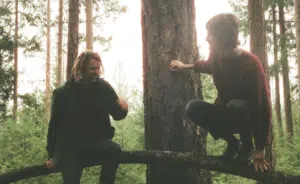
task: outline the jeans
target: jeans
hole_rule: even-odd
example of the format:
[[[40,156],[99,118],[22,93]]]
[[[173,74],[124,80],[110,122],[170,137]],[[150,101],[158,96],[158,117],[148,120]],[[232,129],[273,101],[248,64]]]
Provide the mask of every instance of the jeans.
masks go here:
[[[233,99],[228,104],[224,105],[211,104],[200,100],[192,100],[187,104],[186,109],[187,117],[195,123],[210,133],[215,140],[221,138],[225,139],[236,134],[240,134],[240,137],[243,147],[253,148],[252,136],[253,134],[253,122],[251,122],[250,114],[248,104],[246,100],[240,99]]]
[[[119,165],[115,158],[120,154],[121,150],[120,145],[116,143],[111,140],[107,139],[108,140],[102,140],[95,143],[85,144],[75,147],[70,146],[66,150],[62,152],[61,157],[61,169],[63,177],[63,184],[80,184],[80,180],[82,173],[84,167],[92,164],[99,163],[99,162],[103,163],[99,180],[101,184],[113,184],[115,180],[117,170]]]

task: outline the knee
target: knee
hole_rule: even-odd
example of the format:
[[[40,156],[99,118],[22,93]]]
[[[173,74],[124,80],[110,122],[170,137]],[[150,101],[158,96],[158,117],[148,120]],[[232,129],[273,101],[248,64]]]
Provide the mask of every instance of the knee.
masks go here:
[[[119,154],[122,150],[121,145],[111,140],[105,140],[104,143],[103,148],[104,146],[104,149],[113,154]]]
[[[200,100],[195,99],[190,101],[189,101],[186,106],[185,109],[187,117],[192,120],[194,119],[193,117],[197,114],[202,103],[202,101]]]
[[[235,108],[244,109],[248,109],[248,102],[246,100],[240,99],[234,99],[230,101],[226,106],[228,108]]]

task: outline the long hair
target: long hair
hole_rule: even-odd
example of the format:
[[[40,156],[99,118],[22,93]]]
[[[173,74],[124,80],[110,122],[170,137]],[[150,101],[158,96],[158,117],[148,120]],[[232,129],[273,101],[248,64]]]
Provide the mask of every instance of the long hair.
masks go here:
[[[237,16],[231,13],[222,13],[214,16],[207,22],[206,27],[206,28],[210,35],[216,37],[218,42],[223,46],[225,46],[228,48],[233,48],[237,47],[240,43],[238,39],[239,30],[239,26],[240,22]]]
[[[85,69],[89,62],[89,61],[93,59],[100,62],[100,74],[103,74],[104,70],[102,63],[102,61],[100,56],[97,52],[89,51],[85,51],[80,54],[75,61],[73,66],[72,69],[71,74],[71,78],[73,81],[74,79],[76,83],[78,81],[83,78],[82,77],[84,73]]]

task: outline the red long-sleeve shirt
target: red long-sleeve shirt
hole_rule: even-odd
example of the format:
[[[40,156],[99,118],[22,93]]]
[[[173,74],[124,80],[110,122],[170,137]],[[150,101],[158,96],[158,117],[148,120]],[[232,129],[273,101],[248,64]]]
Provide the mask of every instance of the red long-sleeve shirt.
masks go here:
[[[243,99],[247,100],[254,128],[253,132],[255,141],[255,145],[257,149],[262,149],[271,142],[269,138],[271,123],[271,109],[270,94],[268,85],[261,62],[256,55],[243,49],[241,55],[216,61],[212,53],[207,60],[202,60],[196,61],[194,67],[195,71],[212,75],[214,83],[218,92],[218,96],[215,103],[218,104],[226,104],[233,99]]]

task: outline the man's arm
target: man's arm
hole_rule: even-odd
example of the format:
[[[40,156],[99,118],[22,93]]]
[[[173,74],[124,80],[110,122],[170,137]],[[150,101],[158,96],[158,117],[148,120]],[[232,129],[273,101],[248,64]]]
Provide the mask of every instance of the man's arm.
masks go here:
[[[169,66],[169,69],[172,71],[177,71],[182,72],[194,70],[194,71],[202,73],[211,74],[211,72],[209,66],[209,62],[211,62],[214,58],[214,54],[212,53],[210,53],[210,55],[207,60],[198,60],[196,61],[192,64],[187,64],[183,63],[180,61],[176,60],[172,60]]]
[[[269,144],[269,138],[271,118],[270,94],[268,85],[264,71],[262,65],[260,61],[257,57],[253,56],[252,60],[247,68],[245,74],[246,72],[245,84],[248,84],[247,89],[249,97],[249,102],[251,103],[252,119],[254,121],[254,135],[256,150],[260,151],[264,151],[265,146]]]
[[[128,109],[127,102],[124,100],[119,98],[112,86],[106,81],[104,81],[105,86],[106,90],[105,91],[108,102],[107,103],[110,115],[112,116],[114,120],[120,120],[124,119],[127,115],[128,113]]]
[[[65,110],[65,94],[64,96],[65,91],[65,87],[60,87],[62,88],[55,89],[53,92],[51,104],[51,114],[48,127],[47,142],[46,150],[48,151],[48,157],[51,158],[58,158],[59,156],[59,152],[61,148],[63,139],[61,136],[62,136],[61,131],[63,124],[62,118],[63,118]]]
[[[51,114],[49,123],[48,127],[47,142],[46,150],[48,151],[48,157],[49,159],[54,157],[55,147],[57,135],[57,130],[58,132],[57,125],[59,117],[58,114],[59,113],[58,104],[59,103],[56,90],[54,90],[53,93],[52,97],[51,110]]]
[[[208,60],[201,60],[195,61],[194,65],[193,67],[194,71],[207,74],[211,74],[211,70],[210,72],[209,67],[208,65],[210,61],[210,58],[206,59]]]

